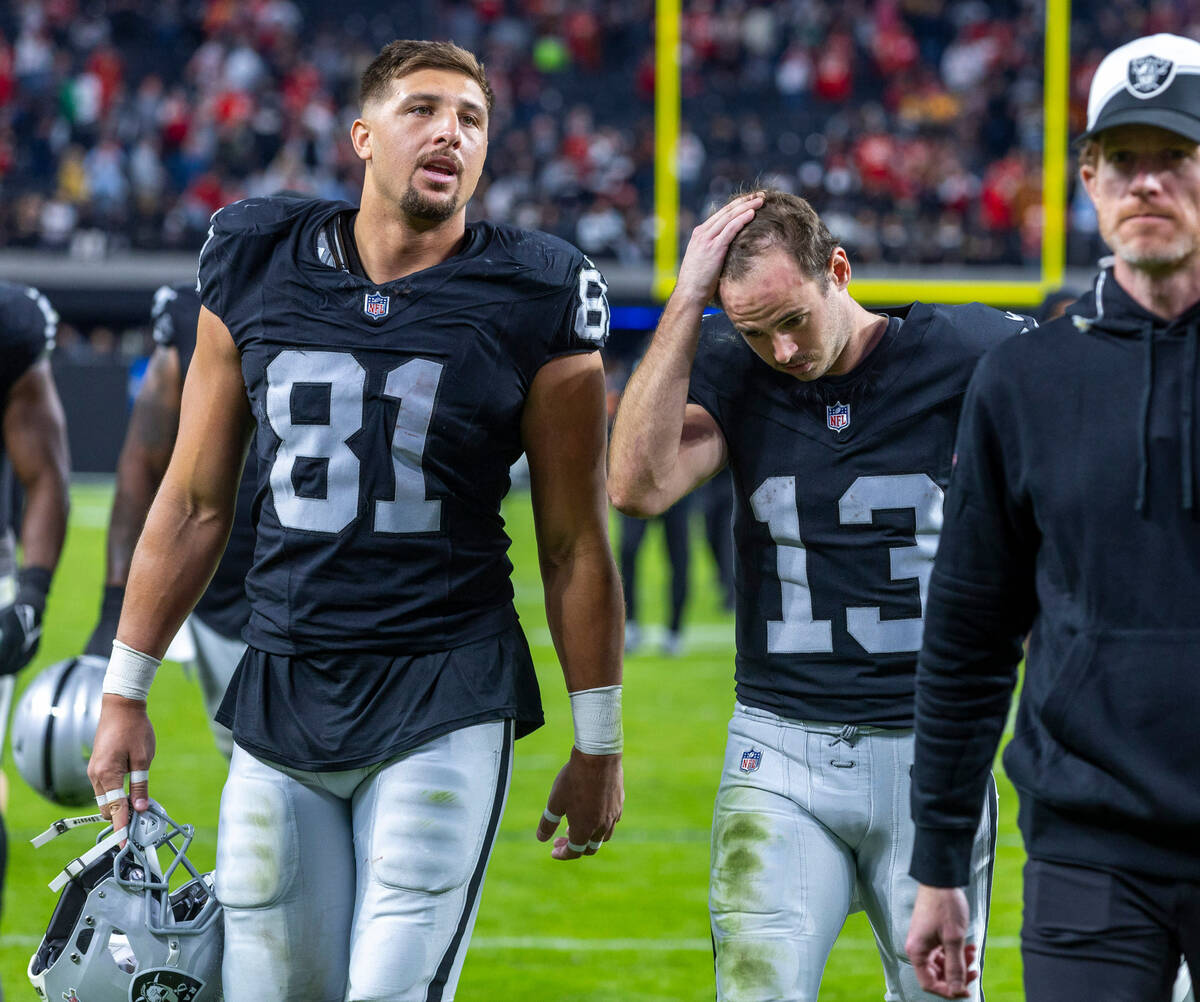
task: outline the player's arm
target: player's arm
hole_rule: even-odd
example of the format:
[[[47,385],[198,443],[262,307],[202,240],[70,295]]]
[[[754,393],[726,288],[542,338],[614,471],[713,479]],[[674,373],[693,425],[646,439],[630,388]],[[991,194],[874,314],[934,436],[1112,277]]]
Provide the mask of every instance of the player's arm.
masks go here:
[[[182,375],[178,349],[159,345],[151,355],[142,384],[137,394],[117,466],[116,492],[109,522],[106,552],[105,590],[100,617],[84,653],[107,658],[112,648],[134,550],[156,492],[166,472],[178,430],[182,389]]]
[[[563,669],[576,726],[575,748],[554,782],[547,804],[548,813],[568,818],[568,835],[557,840],[552,856],[569,860],[593,852],[611,836],[624,802],[621,760],[620,691],[622,668],[623,609],[620,586],[607,534],[608,513],[605,491],[606,410],[603,366],[598,352],[559,357],[542,366],[533,381],[522,418],[523,442],[529,462],[534,517],[548,623]],[[543,842],[552,836],[558,824],[543,818],[536,833]]]
[[[41,630],[41,620],[53,572],[57,565],[66,533],[69,499],[68,489],[69,461],[64,412],[53,382],[48,358],[40,359],[19,378],[10,392],[3,416],[4,449],[25,492],[25,508],[21,528],[22,562],[15,602],[0,613],[0,674],[12,674],[28,663],[36,651]]]
[[[127,801],[115,793],[123,788],[125,775],[131,772],[130,796],[136,809],[144,809],[148,794],[147,771],[154,752],[154,734],[147,715],[146,696],[159,660],[213,574],[226,543],[232,522],[236,493],[252,423],[243,385],[239,353],[227,329],[218,317],[203,308],[197,329],[197,345],[183,393],[179,432],[174,451],[133,556],[123,609],[105,682],[101,715],[88,772],[98,798],[113,797],[103,808],[118,829],[129,821]]]
[[[730,243],[762,203],[761,195],[751,194],[732,200],[694,229],[682,262],[677,282],[646,353],[628,381],[613,428],[608,488],[613,504],[624,513],[642,518],[660,514],[690,491],[712,477],[727,463],[726,443],[714,418],[703,408],[686,400],[704,310],[713,299]]]
[[[986,357],[967,391],[956,445],[957,465],[947,493],[945,519],[928,591],[923,644],[916,677],[916,722],[911,804],[916,831],[911,873],[920,885],[905,947],[922,988],[948,998],[967,997],[973,951],[966,941],[968,918],[964,887],[969,881],[972,849],[988,778],[1007,715],[1024,637],[1035,613],[1034,566],[1039,537],[1027,499],[1013,495],[1021,460],[1005,432],[1018,427],[1019,406],[997,390],[1011,384],[1005,364],[992,365]]]

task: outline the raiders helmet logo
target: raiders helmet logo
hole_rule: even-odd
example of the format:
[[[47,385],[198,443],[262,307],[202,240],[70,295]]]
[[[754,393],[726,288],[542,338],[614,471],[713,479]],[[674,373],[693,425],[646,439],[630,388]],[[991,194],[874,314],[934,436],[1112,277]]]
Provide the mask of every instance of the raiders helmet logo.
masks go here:
[[[1147,98],[1155,96],[1168,86],[1173,78],[1175,65],[1172,61],[1152,55],[1147,55],[1130,60],[1127,73],[1128,89],[1139,98]]]
[[[145,970],[134,978],[130,987],[130,1002],[192,1002],[204,987],[204,982],[178,970],[167,968]]]

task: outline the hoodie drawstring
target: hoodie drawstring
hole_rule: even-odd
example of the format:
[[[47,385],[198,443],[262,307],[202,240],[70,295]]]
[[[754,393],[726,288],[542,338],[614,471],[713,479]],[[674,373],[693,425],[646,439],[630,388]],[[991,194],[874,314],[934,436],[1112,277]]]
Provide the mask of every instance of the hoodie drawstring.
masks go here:
[[[1195,321],[1188,325],[1185,338],[1181,416],[1181,459],[1182,507],[1185,512],[1194,512],[1194,410],[1197,367],[1197,342],[1200,337],[1200,322]]]
[[[1146,348],[1145,354],[1144,383],[1142,402],[1142,418],[1139,441],[1139,461],[1138,484],[1135,511],[1145,514],[1146,509],[1149,474],[1149,429],[1154,373],[1154,332],[1152,324],[1147,323],[1143,328]]]

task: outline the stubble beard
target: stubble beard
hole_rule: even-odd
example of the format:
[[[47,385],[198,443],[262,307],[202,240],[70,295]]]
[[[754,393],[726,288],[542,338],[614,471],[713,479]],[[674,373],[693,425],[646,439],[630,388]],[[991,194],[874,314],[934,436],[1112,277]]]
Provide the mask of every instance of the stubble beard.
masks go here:
[[[1165,242],[1143,238],[1127,240],[1118,233],[1119,227],[1115,227],[1109,234],[1102,233],[1115,255],[1131,268],[1152,275],[1166,275],[1187,266],[1189,262],[1194,261],[1200,248],[1200,241],[1195,234],[1183,232]]]
[[[451,218],[459,209],[457,194],[444,199],[435,199],[418,190],[415,186],[409,184],[401,198],[400,207],[405,214],[413,218],[435,223],[443,222]]]

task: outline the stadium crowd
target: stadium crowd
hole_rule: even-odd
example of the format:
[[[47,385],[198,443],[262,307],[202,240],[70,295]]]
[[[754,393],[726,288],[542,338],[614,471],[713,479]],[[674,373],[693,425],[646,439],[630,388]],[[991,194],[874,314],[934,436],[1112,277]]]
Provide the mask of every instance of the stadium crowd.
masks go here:
[[[346,15],[310,0],[19,0],[0,13],[0,246],[60,248],[101,255],[109,247],[196,249],[213,211],[231,200],[286,188],[345,198],[357,190],[360,167],[344,137],[356,108],[355,80],[374,50],[391,37],[448,37],[482,55],[498,92],[489,165],[473,212],[566,237],[596,258],[638,263],[652,252],[653,140],[653,0],[465,0],[392,6],[361,0]],[[1022,264],[1038,259],[1041,233],[1042,5],[1034,0],[784,0],[694,0],[685,5],[681,53],[684,125],[678,155],[684,235],[712,203],[755,175],[811,199],[859,262]],[[1158,31],[1200,34],[1200,5],[1116,3],[1077,6],[1072,31],[1071,125],[1074,133],[1085,112],[1086,86],[1103,52],[1127,36]],[[1075,193],[1071,210],[1070,263],[1086,265],[1098,254],[1095,219],[1086,199]]]

